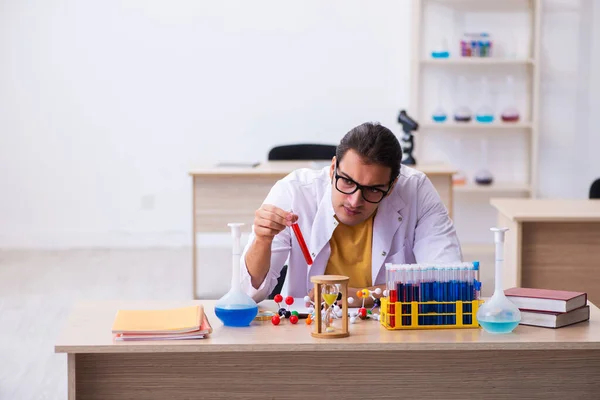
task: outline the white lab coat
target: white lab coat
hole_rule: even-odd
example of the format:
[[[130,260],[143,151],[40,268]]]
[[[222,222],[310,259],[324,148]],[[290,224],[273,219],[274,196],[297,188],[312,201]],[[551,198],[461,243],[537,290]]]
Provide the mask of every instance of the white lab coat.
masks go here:
[[[291,210],[299,216],[298,223],[313,259],[313,264],[309,269],[293,232],[288,226],[273,239],[270,270],[258,289],[253,287],[245,262],[245,255],[254,239],[252,232],[241,258],[241,275],[242,289],[257,302],[267,298],[276,285],[277,280],[284,265],[288,265],[286,280],[281,295],[303,298],[314,285],[310,281],[310,276],[323,275],[330,255],[329,241],[338,223],[334,216],[331,191],[335,189],[329,176],[329,166],[320,170],[298,169],[276,183],[263,203],[272,204],[284,210]],[[380,203],[373,224],[372,255],[372,269],[373,285],[385,284],[385,263],[461,262],[462,255],[455,229],[446,209],[433,185],[424,173],[403,165],[398,180],[391,193]]]

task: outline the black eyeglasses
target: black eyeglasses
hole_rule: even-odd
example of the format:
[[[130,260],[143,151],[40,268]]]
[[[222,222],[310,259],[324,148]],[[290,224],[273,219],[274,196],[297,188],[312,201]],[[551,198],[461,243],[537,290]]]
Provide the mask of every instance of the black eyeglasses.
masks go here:
[[[358,190],[361,189],[361,194],[364,200],[370,203],[380,203],[388,193],[390,189],[384,190],[374,187],[361,185],[349,178],[342,176],[337,173],[337,165],[334,171],[335,183],[336,188],[339,192],[350,195],[354,193]],[[391,189],[391,182],[390,187]]]

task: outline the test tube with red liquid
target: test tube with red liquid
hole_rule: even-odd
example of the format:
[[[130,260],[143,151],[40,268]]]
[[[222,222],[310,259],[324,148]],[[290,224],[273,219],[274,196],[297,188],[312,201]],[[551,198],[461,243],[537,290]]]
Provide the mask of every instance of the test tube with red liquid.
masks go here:
[[[299,227],[297,223],[293,223],[291,226],[294,232],[305,259],[308,265],[311,266],[313,263],[313,261],[310,253],[304,239]]]

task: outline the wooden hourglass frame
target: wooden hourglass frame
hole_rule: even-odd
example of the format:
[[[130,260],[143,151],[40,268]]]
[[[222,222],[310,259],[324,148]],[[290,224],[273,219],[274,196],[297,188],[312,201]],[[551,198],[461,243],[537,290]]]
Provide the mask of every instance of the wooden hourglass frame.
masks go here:
[[[315,330],[310,334],[316,338],[341,338],[349,336],[348,321],[348,294],[347,294],[349,278],[345,276],[337,275],[321,275],[311,277],[311,281],[314,285],[315,322]],[[337,285],[341,294],[342,306],[342,321],[341,328],[337,329],[333,332],[328,332],[324,331],[322,318],[321,307],[323,300],[322,289],[324,285]]]

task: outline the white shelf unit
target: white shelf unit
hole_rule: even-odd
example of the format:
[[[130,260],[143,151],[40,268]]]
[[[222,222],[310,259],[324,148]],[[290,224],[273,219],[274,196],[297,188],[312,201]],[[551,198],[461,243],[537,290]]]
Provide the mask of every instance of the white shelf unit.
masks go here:
[[[507,123],[495,123],[485,124],[473,122],[463,123],[451,122],[440,123],[428,122],[420,124],[420,129],[433,130],[452,130],[475,131],[479,132],[489,130],[503,130],[511,132],[516,132],[525,129],[530,131],[533,125],[529,122]]]
[[[437,59],[420,59],[421,64],[428,65],[459,65],[463,66],[472,65],[534,65],[534,60],[529,58],[527,59],[510,59],[488,58],[479,58],[474,57],[470,58],[459,58]]]
[[[480,162],[485,165],[494,159],[498,173],[491,168],[494,178],[494,185],[480,186],[474,183],[472,166],[467,176],[469,184],[455,186],[455,193],[486,194],[493,196],[528,196],[535,197],[537,180],[539,117],[541,0],[413,0],[412,31],[411,99],[408,111],[421,125],[415,136],[415,155],[418,162],[448,162],[462,170],[461,160],[471,161],[487,153],[489,158]],[[523,104],[519,108],[521,118],[519,122],[501,122],[500,117],[500,107],[495,107],[495,122],[488,124],[474,122],[460,123],[452,121],[453,107],[444,107],[448,117],[447,122],[437,123],[432,121],[431,112],[436,103],[440,103],[439,90],[432,96],[434,91],[432,81],[455,83],[460,75],[502,77],[494,82],[496,88],[501,89],[503,85],[497,82],[509,75],[515,76],[515,83],[521,90]],[[493,44],[492,57],[460,57],[460,33],[474,31],[489,31]],[[432,46],[440,42],[440,37],[447,39],[450,57],[445,59],[431,57]],[[472,146],[478,141],[495,141],[494,145],[487,144],[485,153]],[[502,43],[518,47],[509,58],[506,54],[506,46],[497,48]],[[456,154],[464,148],[467,154]],[[476,98],[476,90],[468,96]],[[457,93],[447,90],[451,97]],[[473,116],[477,107],[471,106]],[[489,30],[485,20],[491,21]],[[460,195],[455,206],[460,206]],[[495,34],[494,26],[500,34]]]

